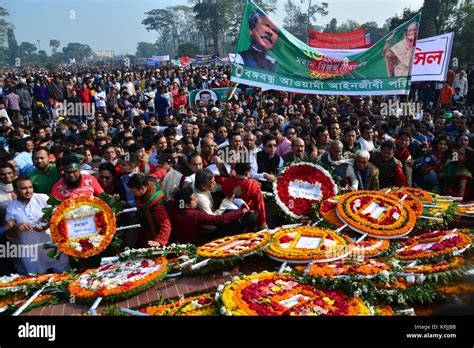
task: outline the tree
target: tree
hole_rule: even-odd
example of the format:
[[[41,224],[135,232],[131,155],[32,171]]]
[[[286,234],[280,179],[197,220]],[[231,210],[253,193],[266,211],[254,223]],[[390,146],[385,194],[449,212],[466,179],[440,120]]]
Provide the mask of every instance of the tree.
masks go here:
[[[445,33],[452,24],[456,17],[456,12],[467,2],[460,0],[425,0],[421,9],[422,15],[420,30],[420,37],[428,37],[438,35]]]
[[[42,50],[38,51],[38,58],[40,62],[40,63],[44,64],[48,61],[48,57],[46,51]]]
[[[366,34],[370,34],[370,38],[371,42],[376,42],[383,38],[388,32],[388,25],[384,25],[383,27],[378,27],[378,24],[375,22],[368,22],[361,25],[361,27],[365,29],[366,33]]]
[[[57,47],[58,49],[60,45],[60,41],[55,39],[51,39],[49,42],[49,46],[52,47],[52,54],[53,56],[56,52],[57,54]]]
[[[16,58],[19,58],[19,48],[14,32],[13,28],[8,28],[7,31],[7,38],[8,46],[9,60],[10,64],[14,64]]]
[[[461,10],[456,14],[462,18],[459,22],[455,22],[461,26],[448,31],[454,31],[456,34],[454,42],[453,47],[452,57],[457,57],[461,64],[467,64],[472,63],[474,54],[474,5],[468,6],[463,6]]]
[[[287,15],[284,20],[284,28],[300,40],[307,43],[308,30],[316,28],[314,22],[317,15],[325,16],[329,13],[327,12],[328,4],[323,2],[319,5],[311,0],[308,1],[308,6],[305,11],[299,6],[295,4],[292,0],[288,0],[285,6],[285,11]],[[301,0],[302,5],[306,0]]]
[[[173,14],[170,10],[166,9],[154,9],[144,14],[148,16],[141,22],[145,27],[147,31],[156,31],[158,34],[157,43],[165,52],[169,47],[169,39],[171,36],[171,31],[173,18]],[[164,51],[159,53],[165,53]]]
[[[3,47],[5,44],[6,39],[7,41],[7,33],[8,29],[13,29],[13,26],[2,17],[10,16],[8,12],[5,8],[1,7],[0,8],[0,47]]]
[[[180,44],[176,52],[176,56],[177,58],[185,56],[189,56],[192,57],[199,53],[199,47],[196,45],[192,43],[182,43],[184,44]]]
[[[138,42],[137,47],[136,56],[142,58],[148,58],[152,56],[157,54],[157,49],[155,45],[151,43],[145,42]]]
[[[337,28],[337,33],[341,33],[350,32],[361,28],[361,26],[357,21],[351,20],[347,20],[347,21]]]
[[[337,31],[337,22],[336,18],[333,18],[328,25],[327,25],[325,30],[323,31],[326,33],[336,33]]]
[[[415,16],[419,11],[420,10],[412,10],[409,8],[404,8],[402,14],[400,15],[396,15],[392,17],[388,20],[389,22],[389,31],[391,31],[395,29]]]
[[[29,61],[33,60],[31,56],[37,51],[37,46],[31,43],[27,42],[22,42],[19,46],[19,56],[22,60],[23,61]]]
[[[79,43],[70,43],[65,47],[63,47],[64,58],[67,60],[71,59],[69,58],[74,58],[77,62],[82,61],[86,58],[90,57],[92,54],[92,50],[88,45]]]

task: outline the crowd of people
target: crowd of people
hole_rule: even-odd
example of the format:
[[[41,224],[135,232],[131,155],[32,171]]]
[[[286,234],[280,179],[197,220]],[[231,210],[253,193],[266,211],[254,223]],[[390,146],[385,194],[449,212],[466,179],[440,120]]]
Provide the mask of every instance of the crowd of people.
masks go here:
[[[123,70],[85,68],[50,72],[45,70],[5,71],[0,79],[0,209],[2,244],[36,245],[48,241],[48,221],[43,221],[43,210],[52,196],[60,201],[79,195],[106,195],[138,210],[118,215],[118,226],[141,224],[141,228],[126,230],[122,236],[122,248],[162,246],[175,242],[200,245],[218,237],[280,226],[283,221],[270,194],[282,168],[294,162],[310,159],[329,169],[343,190],[375,190],[393,186],[411,186],[442,194],[461,197],[467,202],[473,199],[474,120],[468,109],[470,95],[468,85],[474,76],[461,71],[432,99],[422,85],[413,89],[412,98],[327,96],[295,94],[241,87],[237,91],[230,83],[231,66],[177,67],[170,65],[157,68],[138,68]],[[72,266],[65,254],[58,259],[48,258],[46,250],[40,249],[38,261],[33,262],[20,258],[13,265],[15,273],[59,272]],[[229,98],[224,101],[208,98],[189,101],[189,91],[229,87]],[[12,272],[11,265],[2,260],[2,273]],[[414,100],[422,109],[403,107]]]

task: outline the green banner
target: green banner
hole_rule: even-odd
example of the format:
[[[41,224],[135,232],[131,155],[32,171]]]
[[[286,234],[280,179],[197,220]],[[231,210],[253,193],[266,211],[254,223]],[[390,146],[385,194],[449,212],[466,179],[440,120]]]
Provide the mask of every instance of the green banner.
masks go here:
[[[409,94],[411,82],[411,72],[420,18],[420,13],[395,29],[366,51],[343,58],[325,55],[297,39],[284,29],[276,25],[268,15],[251,1],[248,1],[245,8],[237,46],[237,53],[231,76],[231,81],[261,88],[312,94],[353,95],[392,95]]]
[[[229,87],[223,88],[216,88],[210,89],[194,90],[189,92],[188,104],[193,109],[198,101],[198,100],[202,100],[205,107],[207,107],[209,101],[212,100],[214,103],[218,100],[224,103],[227,102],[229,90]],[[237,89],[236,92],[237,96],[240,91],[240,89]]]

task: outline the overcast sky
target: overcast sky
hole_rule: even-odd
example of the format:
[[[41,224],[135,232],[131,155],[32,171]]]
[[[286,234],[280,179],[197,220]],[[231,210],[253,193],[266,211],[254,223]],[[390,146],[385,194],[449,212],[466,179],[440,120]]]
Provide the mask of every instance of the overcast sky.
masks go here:
[[[60,39],[61,47],[70,42],[77,42],[88,44],[92,49],[114,50],[116,54],[135,53],[137,42],[143,41],[148,42],[156,42],[156,32],[147,32],[141,22],[145,17],[144,13],[155,8],[162,8],[172,5],[188,4],[187,0],[2,0],[0,5],[8,10],[11,15],[6,19],[14,24],[16,37],[19,43],[26,41],[36,44],[40,40],[40,48],[46,50],[50,55],[49,39]],[[370,21],[376,21],[380,26],[384,24],[385,20],[395,14],[400,14],[405,7],[416,9],[421,7],[424,0],[327,0],[329,12],[328,16],[316,19],[318,25],[326,25],[332,18],[336,18],[339,24],[351,19],[363,23]],[[285,0],[278,0],[278,10],[274,17],[277,22],[281,24],[285,15],[284,10]],[[297,4],[301,0],[294,0]]]

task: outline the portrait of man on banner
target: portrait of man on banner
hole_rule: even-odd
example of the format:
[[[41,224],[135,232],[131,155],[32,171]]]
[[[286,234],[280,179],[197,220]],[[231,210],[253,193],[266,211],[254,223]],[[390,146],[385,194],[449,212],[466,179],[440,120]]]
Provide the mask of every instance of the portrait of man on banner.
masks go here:
[[[418,28],[419,26],[417,22],[412,22],[407,28],[405,32],[404,37],[402,40],[390,47],[395,34],[395,32],[387,38],[383,54],[385,58],[389,77],[404,77],[409,76],[412,64],[414,51],[416,44],[418,33]]]
[[[216,102],[218,100],[218,96],[217,95],[214,91],[207,89],[205,90],[203,90],[197,93],[195,99],[195,104],[197,104],[199,100],[201,100],[204,106],[208,106],[210,101]]]
[[[252,67],[274,72],[276,67],[276,60],[267,54],[270,51],[275,47],[275,44],[279,37],[279,30],[275,23],[265,13],[256,12],[251,15],[249,19],[249,29],[251,41],[250,47],[246,50],[241,52],[237,52],[235,60],[236,63]]]

